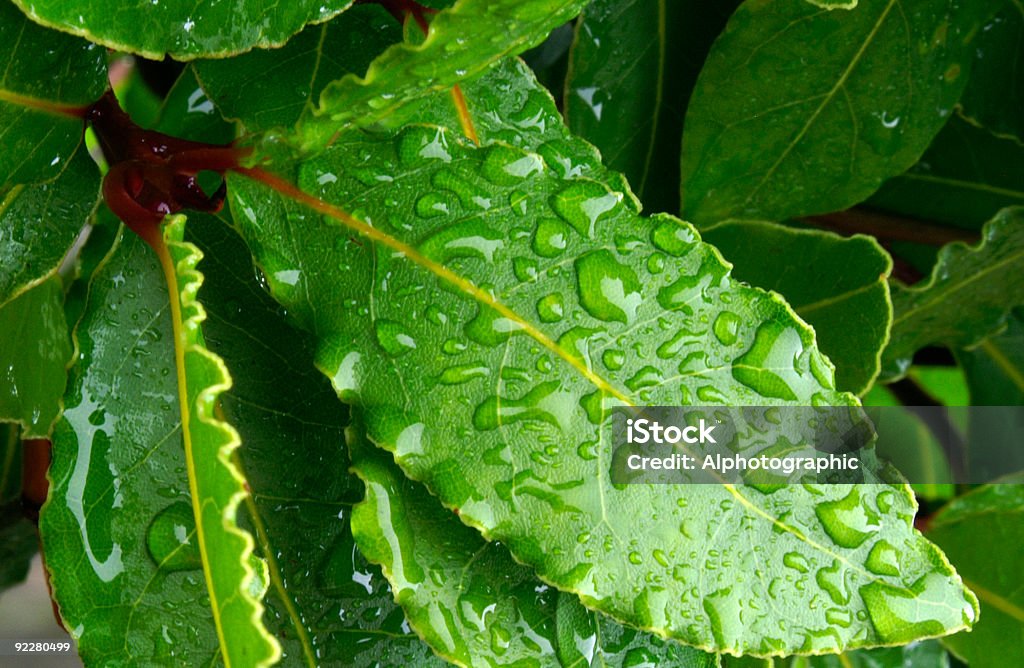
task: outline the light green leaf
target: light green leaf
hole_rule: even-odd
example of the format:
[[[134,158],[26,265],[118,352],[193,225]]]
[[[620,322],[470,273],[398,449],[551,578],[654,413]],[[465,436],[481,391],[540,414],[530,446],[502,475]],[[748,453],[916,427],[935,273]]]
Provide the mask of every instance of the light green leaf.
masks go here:
[[[64,315],[64,295],[61,278],[54,276],[0,307],[0,418],[0,422],[10,421],[20,423],[23,429],[23,438],[47,438],[54,422],[59,415],[66,382],[66,368],[72,356],[68,327]]]
[[[270,0],[247,0],[237,3],[227,3],[214,0],[164,0],[128,4],[99,0],[14,0],[15,4],[37,23],[80,36],[115,50],[128,52],[157,60],[169,56],[180,61],[203,57],[226,57],[258,47],[267,48],[279,46],[309,23],[326,21],[351,5],[351,0],[292,0],[283,3]]]
[[[918,163],[905,173],[889,179],[869,201],[870,205],[923,220],[979,230],[999,209],[1024,204],[1024,148],[1012,140],[998,138],[986,130],[971,125],[958,114],[954,114]]]
[[[82,140],[84,109],[101,96],[106,86],[106,63],[104,50],[94,44],[44,29],[28,20],[9,2],[0,4],[0,62],[5,63],[0,79],[0,166],[0,197],[17,184],[37,183],[52,179],[67,169],[67,165]]]
[[[389,45],[402,39],[401,27],[383,7],[376,5],[357,5],[328,23],[308,27],[279,50],[256,50],[229,60],[198,61],[195,65],[196,73],[206,91],[225,117],[240,120],[246,131],[256,132],[291,125],[312,114],[326,85],[347,75],[361,76],[373,60]]]
[[[529,569],[514,562],[503,545],[485,542],[476,532],[461,523],[430,496],[426,489],[404,477],[389,455],[367,443],[358,425],[348,430],[348,442],[354,469],[366,487],[366,499],[353,510],[353,531],[358,546],[371,561],[381,564],[414,628],[442,656],[461,666],[514,665],[518,666],[639,665],[668,665],[691,668],[716,667],[717,657],[624,627],[583,607],[576,598],[542,584]]]
[[[836,365],[837,388],[859,394],[868,389],[878,374],[882,351],[888,340],[892,311],[887,280],[892,268],[892,260],[873,238],[859,235],[851,238],[814,230],[800,230],[770,223],[747,221],[727,221],[702,231],[704,240],[714,245],[734,264],[733,276],[752,285],[781,293],[800,317],[814,328],[819,347]]]
[[[553,28],[572,18],[585,5],[585,0],[460,0],[451,9],[440,12],[431,22],[429,36],[420,43],[405,42],[391,47],[372,63],[363,79],[351,74],[326,86],[322,93],[316,115],[303,121],[294,139],[305,151],[316,151],[327,145],[333,136],[345,128],[366,126],[383,119],[408,102],[442,91],[446,92],[455,84],[483,73],[507,56],[519,53],[541,42]]]
[[[235,526],[234,507],[243,495],[241,481],[227,459],[238,438],[231,429],[211,415],[218,395],[229,383],[220,361],[202,348],[201,309],[194,300],[201,277],[193,268],[199,254],[179,241],[183,218],[166,228],[176,264],[166,276],[153,252],[133,234],[121,235],[92,278],[89,301],[74,335],[79,352],[62,419],[55,430],[50,498],[42,513],[40,527],[57,602],[85,661],[210,663],[216,659],[245,666],[265,665],[273,658],[274,645],[258,623],[261,608],[252,593],[251,538]],[[166,277],[181,287],[169,302]]]
[[[685,216],[703,226],[729,217],[777,220],[844,209],[865,199],[889,177],[906,170],[920,157],[949,115],[966,82],[971,59],[970,40],[996,7],[991,0],[963,3],[946,0],[922,0],[909,7],[895,0],[869,0],[848,12],[827,11],[802,0],[747,0],[735,13],[708,57],[686,114],[682,159],[682,209]]]
[[[908,488],[788,487],[769,495],[748,488],[612,486],[608,479],[611,444],[598,438],[609,408],[617,403],[766,405],[809,402],[855,404],[855,398],[833,390],[831,368],[813,345],[813,335],[779,299],[736,283],[718,255],[685,224],[666,216],[639,218],[628,195],[592,179],[565,175],[558,162],[503,143],[476,149],[442,128],[415,125],[395,135],[344,134],[319,157],[295,166],[306,194],[272,176],[249,172],[275,189],[244,177],[229,177],[235,220],[253,250],[273,293],[294,319],[318,337],[317,361],[343,399],[364,408],[371,441],[394,452],[399,465],[489,539],[499,540],[545,580],[621,620],[704,647],[770,655],[899,642],[969,626],[974,602],[935,549],[912,532],[914,507]],[[782,630],[749,602],[770,599],[800,613]],[[899,554],[899,575],[873,573],[865,567],[872,548]],[[820,607],[805,607],[809,589],[820,597]],[[368,188],[361,177],[387,184]],[[566,134],[564,145],[581,150]],[[843,521],[859,526],[849,535]]]
[[[0,198],[0,308],[24,291],[54,275],[60,264],[93,211],[99,196],[99,173],[82,147],[76,150],[61,166],[61,170],[54,182],[31,185],[16,185]]]
[[[722,30],[729,15],[739,4],[738,0],[711,3],[652,0],[596,0],[590,3],[577,21],[565,88],[565,117],[570,130],[597,146],[610,168],[624,173],[648,211],[676,212],[679,207],[679,157],[684,113],[689,96],[713,40]]]
[[[1018,207],[1003,210],[984,227],[981,241],[975,248],[959,242],[947,245],[941,250],[931,278],[923,285],[906,287],[894,282],[892,295],[894,314],[891,338],[883,354],[883,376],[892,380],[905,374],[915,352],[926,345],[939,344],[955,347],[971,346],[1003,326],[1010,309],[1022,302],[1020,297],[1024,284],[1024,210]]]
[[[244,444],[238,454],[252,492],[252,499],[240,512],[256,539],[258,552],[267,560],[271,584],[266,600],[265,622],[283,646],[282,665],[336,665],[369,667],[381,665],[439,666],[443,664],[407,626],[386,581],[355,547],[349,525],[351,506],[362,497],[362,485],[350,472],[343,430],[347,415],[327,380],[314,368],[312,337],[287,325],[278,307],[260,287],[247,249],[225,223],[207,215],[190,218],[189,234],[205,254],[201,265],[205,279],[200,295],[209,315],[203,327],[208,346],[232,369],[236,383],[221,399],[226,418],[239,429]]]
[[[952,502],[933,519],[928,535],[944,548],[963,575],[966,582],[977,595],[982,607],[982,616],[972,633],[952,636],[942,641],[953,653],[973,666],[1020,665],[1024,662],[1024,583],[1019,566],[1020,545],[1024,542],[1024,487],[1020,475],[1013,479],[1007,479],[1005,484],[988,485]]]
[[[1014,141],[1024,149],[1024,88],[1021,84],[1021,74],[1024,70],[1024,3],[1019,0],[1004,0],[1002,8],[982,29],[977,39],[975,62],[970,79],[960,101],[964,115],[975,123],[999,136]]]

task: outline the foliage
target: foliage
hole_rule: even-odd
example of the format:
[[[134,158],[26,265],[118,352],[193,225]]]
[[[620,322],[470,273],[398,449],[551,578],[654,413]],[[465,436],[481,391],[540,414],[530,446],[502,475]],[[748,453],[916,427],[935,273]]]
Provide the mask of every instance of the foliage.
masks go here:
[[[1022,660],[1019,476],[970,491],[943,481],[952,466],[945,443],[909,410],[901,412],[907,438],[876,445],[918,485],[888,473],[869,485],[613,485],[611,410],[643,405],[814,406],[932,403],[1019,404],[1024,398],[1021,293],[1022,143],[1018,85],[998,63],[1022,61],[1019,2],[774,1],[532,0],[355,3],[161,2],[134,4],[0,0],[0,173],[0,588],[22,580],[37,535],[20,508],[35,492],[28,444],[53,441],[48,496],[37,526],[56,606],[86,665],[403,665],[948,666],[951,655],[978,667]],[[935,356],[958,369],[933,372],[915,363]],[[965,413],[964,430],[998,439]]]

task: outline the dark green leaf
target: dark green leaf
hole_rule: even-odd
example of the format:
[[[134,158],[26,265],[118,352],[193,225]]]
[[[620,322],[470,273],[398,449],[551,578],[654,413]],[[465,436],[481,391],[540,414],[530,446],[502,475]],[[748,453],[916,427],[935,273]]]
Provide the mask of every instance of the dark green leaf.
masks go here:
[[[679,156],[685,107],[711,44],[724,27],[729,14],[740,4],[737,0],[709,3],[692,1],[666,2],[659,0],[595,0],[586,8],[577,23],[566,86],[565,113],[570,130],[596,145],[610,168],[624,173],[647,210],[674,212],[679,209]]]
[[[941,250],[931,278],[925,284],[906,287],[894,282],[892,295],[894,315],[891,338],[883,354],[882,375],[888,379],[898,378],[905,373],[915,352],[926,345],[939,344],[955,347],[971,346],[1001,327],[1012,307],[1020,303],[1024,279],[1024,208],[1017,207],[1002,211],[984,227],[982,240],[975,248],[959,242],[947,245]]]
[[[31,560],[37,549],[38,537],[34,526],[23,515],[20,499],[21,491],[22,450],[18,425],[0,423],[0,598],[4,590],[23,581],[28,573]]]
[[[723,657],[722,668],[949,668],[949,658],[939,641],[924,641],[899,647],[852,651],[839,655],[828,655],[769,660],[738,659],[730,657]]]
[[[986,339],[971,349],[957,351],[957,358],[963,368],[969,388],[971,405],[982,406],[999,406],[1024,405],[1024,311],[1018,309],[1011,314],[1004,332]]]
[[[729,217],[777,220],[844,209],[868,197],[885,179],[906,170],[920,157],[949,115],[966,82],[971,55],[970,40],[996,7],[991,0],[963,3],[952,0],[922,0],[909,6],[893,0],[864,0],[852,11],[827,11],[802,0],[747,0],[736,12],[709,55],[687,111],[682,158],[682,209],[685,216],[703,226]]]
[[[882,350],[888,340],[892,311],[887,280],[892,267],[892,260],[873,238],[864,236],[845,238],[826,232],[795,229],[775,224],[747,221],[726,221],[702,232],[703,238],[720,249],[733,265],[733,277],[751,284],[781,293],[800,317],[814,328],[819,348],[836,364],[836,387],[859,395],[868,389],[879,371]]]
[[[202,57],[226,57],[257,47],[278,47],[309,23],[325,21],[350,6],[352,0],[291,0],[284,2],[269,0],[247,0],[231,3],[214,0],[161,0],[126,4],[104,0],[13,0],[25,13],[41,24],[80,36],[113,49],[132,53],[156,60],[169,56],[179,60],[187,60]]]
[[[965,582],[977,595],[982,607],[982,616],[972,633],[955,635],[943,641],[952,652],[974,666],[1024,665],[1024,580],[1020,566],[1020,546],[1024,541],[1024,482],[1019,475],[1003,484],[985,486],[952,502],[933,519],[928,536],[941,545],[963,575]]]
[[[106,63],[104,50],[95,44],[47,30],[28,20],[9,2],[0,4],[0,61],[5,65],[0,79],[0,188],[0,197],[16,184],[36,183],[52,179],[67,169],[67,165],[81,141],[84,124],[82,118],[85,107],[100,97],[106,86]]]
[[[349,429],[349,445],[354,467],[366,487],[366,499],[353,510],[353,531],[358,545],[371,561],[381,564],[414,628],[442,656],[459,665],[571,666],[586,665],[632,666],[641,664],[700,668],[718,665],[715,656],[619,626],[606,617],[589,611],[572,595],[562,594],[538,581],[532,571],[514,562],[503,545],[485,542],[473,529],[462,524],[420,485],[404,477],[389,455],[367,443],[358,426]]]
[[[47,438],[53,424],[59,415],[66,382],[66,366],[73,356],[64,311],[64,295],[61,278],[54,276],[0,307],[0,379],[0,422],[19,422],[23,429],[23,438]]]
[[[979,229],[1000,209],[1024,203],[1024,149],[1014,141],[996,137],[986,130],[975,127],[955,113],[918,163],[905,173],[889,179],[869,201],[870,205],[890,210],[903,215],[960,227]]]
[[[970,79],[960,102],[964,114],[982,127],[998,135],[1012,140],[1024,148],[1024,86],[1020,77],[1024,71],[1024,5],[1018,0],[1004,0],[1002,9],[982,29],[977,39],[975,62]]]

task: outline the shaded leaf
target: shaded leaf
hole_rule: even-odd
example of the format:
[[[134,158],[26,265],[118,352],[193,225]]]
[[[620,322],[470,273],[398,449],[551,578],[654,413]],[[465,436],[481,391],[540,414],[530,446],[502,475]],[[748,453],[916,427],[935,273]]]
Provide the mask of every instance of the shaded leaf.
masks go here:
[[[836,364],[836,383],[839,388],[859,395],[869,388],[879,370],[882,351],[888,339],[892,313],[887,279],[892,268],[892,260],[873,238],[864,236],[849,238],[814,230],[800,230],[775,224],[749,221],[727,221],[702,231],[703,238],[720,249],[733,265],[733,276],[739,280],[782,294],[800,317],[814,328],[819,348]]]
[[[205,90],[226,118],[240,120],[247,132],[257,132],[280,126],[292,126],[302,118],[308,117],[316,107],[324,87],[348,74],[360,76],[366,72],[367,67],[388,45],[401,40],[401,27],[383,7],[376,5],[358,5],[328,23],[308,27],[279,50],[256,50],[233,59],[200,61],[195,64],[195,71]]]
[[[208,344],[230,367],[236,383],[222,398],[224,414],[238,429],[245,445],[238,451],[253,496],[242,512],[256,539],[258,551],[268,562],[271,584],[266,600],[265,620],[283,647],[282,665],[326,664],[352,666],[399,665],[425,666],[442,664],[407,626],[402,612],[394,603],[386,580],[356,549],[349,526],[350,507],[363,496],[360,483],[348,472],[349,460],[344,443],[343,428],[347,413],[327,381],[313,366],[311,337],[285,323],[279,308],[260,287],[248,251],[234,232],[221,221],[208,216],[194,216],[188,232],[206,255],[201,266],[206,279],[200,294],[209,316],[203,327]]]
[[[963,369],[969,389],[971,406],[999,406],[1024,405],[1024,311],[1017,309],[1009,317],[1005,331],[984,340],[972,348],[957,351],[956,356]]]
[[[687,112],[682,158],[682,209],[685,216],[703,226],[728,217],[776,220],[844,209],[865,199],[887,178],[906,170],[919,158],[948,117],[965,84],[971,60],[970,40],[996,7],[991,1],[960,3],[949,0],[928,0],[907,6],[894,0],[863,1],[852,11],[827,11],[802,0],[748,0],[736,11],[708,57]]]
[[[64,315],[64,295],[61,278],[54,276],[4,305],[0,309],[0,422],[10,421],[20,423],[23,429],[23,438],[47,438],[53,424],[59,415],[66,382],[66,365],[71,361],[72,353],[68,328]]]
[[[902,174],[889,179],[869,201],[871,205],[924,220],[979,230],[999,209],[1024,204],[1024,149],[1013,141],[996,137],[986,130],[971,125],[956,113],[939,134],[918,163]]]
[[[13,0],[33,20],[49,27],[81,36],[115,50],[132,53],[156,60],[169,56],[178,60],[187,60],[202,57],[226,57],[257,47],[267,48],[279,46],[308,23],[325,21],[350,6],[352,0],[293,0],[283,3],[270,0],[248,0],[238,3],[227,3],[214,0],[166,0],[130,4],[95,2],[88,0]]]
[[[1018,0],[1004,0],[1001,10],[982,29],[977,39],[975,62],[970,79],[960,101],[965,116],[985,129],[1016,142],[1019,146],[1024,147],[1024,85],[1021,80],[1021,74],[1024,70],[1024,5]]]
[[[1003,325],[1011,308],[1018,303],[1024,279],[1024,208],[1011,208],[1002,211],[984,227],[982,240],[977,246],[971,247],[959,242],[947,245],[941,250],[931,278],[925,284],[906,287],[894,282],[892,296],[894,313],[891,338],[883,354],[883,376],[890,380],[902,376],[910,365],[914,352],[927,345],[941,344],[953,347],[966,347],[978,342]]]
[[[0,599],[4,590],[23,581],[29,572],[31,560],[36,551],[38,539],[35,527],[23,515],[20,498],[21,490],[22,449],[17,425],[0,423]]]
[[[1019,665],[1024,661],[1024,584],[1019,566],[1020,545],[1024,542],[1024,488],[1020,475],[1001,484],[984,486],[952,502],[933,518],[928,535],[944,549],[963,575],[967,584],[977,594],[983,613],[972,634],[963,633],[944,639],[944,644],[956,655],[974,666]]]
[[[624,173],[647,210],[674,212],[679,210],[679,160],[684,112],[692,89],[712,43],[724,27],[729,15],[740,3],[736,0],[712,3],[641,0],[597,0],[589,4],[577,22],[565,90],[565,117],[570,130],[594,144],[601,152],[607,166]]]
[[[899,647],[852,651],[839,655],[828,655],[767,660],[745,659],[738,659],[731,657],[723,657],[722,668],[950,668],[949,656],[938,641],[922,641]]]
[[[366,498],[353,511],[353,532],[360,549],[373,561],[381,564],[413,626],[440,655],[459,665],[573,666],[582,665],[634,666],[641,663],[692,668],[717,666],[717,657],[624,627],[583,607],[576,598],[542,584],[529,569],[514,562],[503,545],[485,542],[473,529],[462,524],[421,486],[404,477],[389,455],[367,443],[358,426],[350,427],[348,441],[354,469],[366,486]]]
[[[0,197],[16,184],[37,183],[54,178],[67,169],[67,165],[82,140],[84,108],[100,97],[106,86],[106,63],[104,50],[94,44],[45,29],[28,20],[11,3],[3,2],[0,6],[0,62],[6,63],[0,79],[0,156]]]

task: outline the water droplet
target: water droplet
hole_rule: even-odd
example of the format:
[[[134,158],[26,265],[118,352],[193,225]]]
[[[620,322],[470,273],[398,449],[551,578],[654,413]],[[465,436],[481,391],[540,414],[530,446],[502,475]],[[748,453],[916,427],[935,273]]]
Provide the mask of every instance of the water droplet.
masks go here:
[[[473,219],[446,226],[420,243],[420,252],[432,259],[442,262],[447,262],[455,258],[464,257],[483,259],[490,263],[494,261],[494,254],[505,246],[505,235]]]
[[[637,309],[642,302],[641,285],[634,271],[627,266],[619,263],[608,249],[589,252],[576,260],[576,267],[580,300],[584,308],[593,316],[602,320],[632,323],[635,318]]]
[[[494,309],[481,304],[478,314],[467,325],[465,329],[466,335],[474,342],[493,347],[501,344],[508,340],[512,335],[522,332],[523,326],[520,322],[507,318]]]
[[[666,256],[660,253],[650,255],[647,261],[647,268],[650,273],[656,275],[663,272],[665,267],[665,260]]]
[[[202,562],[195,531],[195,522],[191,506],[185,503],[175,503],[159,512],[149,526],[146,537],[148,553],[160,569],[168,571],[190,570],[201,568]]]
[[[631,551],[628,556],[630,563],[637,565],[642,564],[643,560],[639,552]]]
[[[611,349],[606,349],[602,355],[602,360],[605,366],[610,370],[616,370],[621,369],[625,361],[625,355],[621,350]]]
[[[571,184],[551,199],[551,206],[559,216],[567,222],[585,238],[593,238],[596,222],[612,214],[621,202],[623,197],[621,193],[609,191],[605,186],[593,181],[579,181]]]
[[[508,186],[515,185],[524,179],[543,170],[544,165],[541,157],[535,154],[527,153],[520,149],[501,144],[496,144],[489,149],[481,167],[481,172],[486,179],[497,186]]]
[[[763,396],[795,401],[798,397],[790,385],[779,375],[793,369],[795,374],[794,361],[804,349],[800,334],[790,325],[775,321],[767,321],[756,330],[754,342],[748,351],[734,361],[732,373],[734,378]]]
[[[438,382],[448,385],[456,385],[468,382],[476,378],[480,378],[488,376],[490,372],[488,367],[476,364],[467,364],[447,368],[438,378]]]
[[[697,236],[689,225],[668,217],[656,216],[659,221],[655,226],[652,232],[652,243],[659,249],[670,255],[681,257],[690,252],[697,244]]]
[[[801,573],[807,573],[810,569],[809,563],[805,556],[797,552],[789,552],[784,555],[783,560],[784,565]]]
[[[870,552],[866,561],[866,566],[869,570],[878,575],[898,576],[900,574],[899,563],[899,555],[897,551],[891,544],[884,540],[880,540],[875,543]]]
[[[571,229],[568,225],[558,219],[547,218],[540,220],[535,233],[532,246],[534,251],[542,257],[553,258],[564,252],[567,247]]]
[[[536,261],[530,258],[518,256],[513,259],[513,271],[517,279],[523,282],[533,282],[537,280],[538,276],[538,265]]]
[[[666,554],[662,550],[658,549],[654,549],[652,552],[652,556],[657,563],[664,567],[669,567],[669,560]]]
[[[411,126],[399,135],[396,141],[396,148],[399,160],[405,166],[415,166],[435,160],[450,162],[452,157],[449,151],[449,144],[446,131],[442,128],[422,126]]]
[[[449,214],[451,210],[449,199],[444,195],[440,193],[428,193],[418,198],[415,204],[415,210],[418,215],[424,218],[431,218]]]
[[[656,368],[652,366],[644,366],[625,382],[626,387],[634,392],[647,387],[654,387],[659,385],[663,382],[664,378],[661,372]]]
[[[821,502],[815,506],[815,513],[825,531],[836,545],[846,548],[857,548],[874,533],[878,530],[879,517],[864,507],[861,501],[859,491],[854,487],[845,498],[837,501]]]
[[[715,320],[712,328],[715,336],[723,345],[729,346],[735,343],[738,337],[739,327],[742,321],[738,315],[730,311],[722,311]]]
[[[919,638],[940,635],[974,620],[976,614],[972,605],[963,599],[959,609],[948,600],[950,595],[950,583],[947,576],[933,572],[923,576],[908,589],[880,581],[875,581],[863,586],[859,590],[868,614],[880,640],[887,644],[903,644]]]
[[[443,352],[448,355],[455,355],[465,351],[467,349],[467,345],[463,342],[456,339],[447,339],[441,346]]]
[[[476,428],[482,431],[494,430],[503,425],[525,420],[545,422],[561,429],[561,425],[568,423],[573,407],[572,395],[560,389],[562,385],[557,381],[549,381],[540,384],[518,399],[494,396],[487,399],[476,408],[473,417],[473,423]]]
[[[538,301],[537,306],[538,315],[542,321],[547,323],[560,321],[564,316],[564,307],[563,298],[560,293],[553,293],[544,297]]]
[[[391,356],[398,357],[416,348],[416,342],[407,332],[404,325],[395,321],[384,319],[377,319],[374,323],[376,338],[381,347]]]

